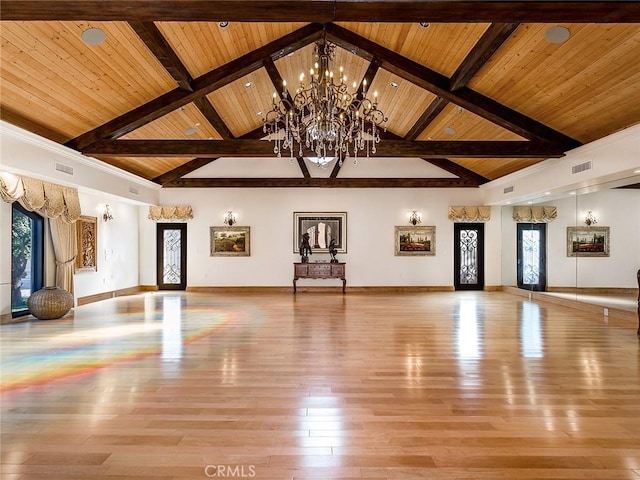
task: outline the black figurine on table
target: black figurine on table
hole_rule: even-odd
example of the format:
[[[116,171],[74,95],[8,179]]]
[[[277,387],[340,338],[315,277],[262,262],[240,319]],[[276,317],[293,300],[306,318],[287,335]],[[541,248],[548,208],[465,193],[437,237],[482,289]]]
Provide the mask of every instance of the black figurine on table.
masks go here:
[[[335,239],[331,239],[329,246],[329,253],[331,257],[330,263],[339,263],[336,257],[337,252],[336,243]]]
[[[301,263],[309,263],[309,257],[312,253],[311,247],[309,241],[310,237],[309,233],[303,233],[300,245],[299,252],[301,256]]]

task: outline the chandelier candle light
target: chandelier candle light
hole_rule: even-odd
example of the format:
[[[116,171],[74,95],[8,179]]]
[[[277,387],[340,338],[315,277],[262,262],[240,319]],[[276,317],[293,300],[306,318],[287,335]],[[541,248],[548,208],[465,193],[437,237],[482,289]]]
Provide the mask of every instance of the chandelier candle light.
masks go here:
[[[366,156],[376,154],[376,144],[380,142],[379,129],[389,120],[377,107],[377,92],[374,92],[373,101],[367,97],[367,84],[365,78],[362,83],[362,93],[355,91],[357,84],[353,83],[354,93],[349,93],[343,68],[339,69],[339,78],[335,79],[334,74],[329,65],[335,54],[336,45],[323,41],[316,42],[314,51],[315,67],[309,70],[310,80],[309,86],[305,84],[305,73],[300,74],[299,85],[293,97],[289,96],[285,79],[280,99],[273,93],[272,106],[263,119],[263,131],[268,134],[268,140],[275,140],[274,153],[280,158],[283,150],[289,150],[292,163],[295,155],[302,157],[304,148],[313,151],[317,165],[324,168],[337,156],[340,165],[353,153],[356,164],[359,151],[366,151]]]

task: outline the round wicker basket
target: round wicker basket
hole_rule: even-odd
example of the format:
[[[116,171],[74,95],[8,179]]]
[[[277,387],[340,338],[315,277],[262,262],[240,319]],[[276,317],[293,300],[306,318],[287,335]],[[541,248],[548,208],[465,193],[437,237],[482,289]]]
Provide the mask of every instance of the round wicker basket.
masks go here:
[[[27,300],[28,309],[32,315],[41,320],[59,319],[68,313],[73,306],[74,302],[73,296],[71,293],[56,286],[49,286],[33,293]]]

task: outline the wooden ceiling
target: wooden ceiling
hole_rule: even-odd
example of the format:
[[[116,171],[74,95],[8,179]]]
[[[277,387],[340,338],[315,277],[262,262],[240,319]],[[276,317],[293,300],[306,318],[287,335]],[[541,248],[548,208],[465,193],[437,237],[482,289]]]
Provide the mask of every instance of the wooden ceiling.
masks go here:
[[[574,1],[456,1],[264,0],[260,1],[152,0],[55,0],[2,0],[0,7],[0,103],[2,119],[167,187],[474,187],[605,136],[640,122],[640,2]],[[269,109],[272,91],[280,91],[283,78],[292,86],[311,63],[312,44],[324,36],[339,47],[334,65],[343,65],[349,79],[361,85],[364,78],[379,93],[381,110],[390,118],[376,156],[386,159],[390,174],[383,178],[368,177],[365,158],[345,177],[339,165],[332,165],[330,175],[319,175],[304,158],[295,158],[285,177],[269,176],[274,144],[262,140],[262,113]],[[545,40],[547,28],[560,24],[572,33],[566,43],[556,44]],[[236,176],[215,176],[216,158],[236,158]],[[90,47],[81,40],[82,31],[91,27],[103,29],[107,41]],[[265,176],[243,173],[243,157],[263,160],[250,165],[264,165]],[[397,177],[398,166],[411,159],[417,166],[410,176]],[[434,164],[444,173],[441,177],[424,177],[419,166],[432,173]]]

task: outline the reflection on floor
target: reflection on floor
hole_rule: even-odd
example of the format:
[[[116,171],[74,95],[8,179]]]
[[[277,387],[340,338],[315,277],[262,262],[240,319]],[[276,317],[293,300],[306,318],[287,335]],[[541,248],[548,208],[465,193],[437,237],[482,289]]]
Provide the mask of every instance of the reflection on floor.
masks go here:
[[[239,294],[155,293],[106,300],[76,308],[74,314],[58,320],[19,323],[0,326],[0,364],[1,476],[3,480],[192,480],[208,478],[253,478],[261,480],[359,479],[380,480],[436,479],[441,480],[640,479],[640,365],[635,323],[502,292],[362,293]]]

